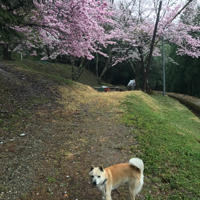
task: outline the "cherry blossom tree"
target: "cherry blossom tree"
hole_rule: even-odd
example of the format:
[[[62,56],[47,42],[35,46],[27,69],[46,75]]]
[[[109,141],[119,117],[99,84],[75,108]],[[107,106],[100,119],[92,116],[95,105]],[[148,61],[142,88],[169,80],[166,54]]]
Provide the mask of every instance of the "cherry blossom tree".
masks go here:
[[[109,11],[107,2],[91,0],[51,0],[40,2],[35,0],[34,3],[36,9],[32,9],[28,16],[26,15],[23,23],[15,25],[16,24],[12,24],[9,27],[17,32],[22,32],[25,36],[25,43],[23,40],[23,44],[24,45],[19,45],[24,48],[27,47],[24,44],[28,44],[29,48],[31,43],[36,47],[48,47],[49,51],[49,56],[47,52],[42,59],[49,59],[49,57],[54,58],[58,55],[71,55],[74,57],[87,57],[88,60],[93,58],[92,52],[97,52],[102,53],[98,45],[101,44],[105,47],[108,42],[109,44],[109,38],[110,36],[106,34],[102,25],[106,23],[112,23],[110,17],[113,13]],[[16,12],[14,9],[12,12]],[[6,7],[3,8],[6,10]]]
[[[142,70],[145,75],[147,68],[147,60],[149,55],[150,43],[153,33],[156,17],[158,10],[158,6],[159,0],[147,1],[142,0],[138,1],[125,1],[121,0],[117,6],[119,16],[116,18],[118,23],[116,24],[115,33],[115,37],[120,41],[122,45],[113,49],[118,55],[114,58],[114,66],[119,62],[126,61],[130,62],[136,72]],[[170,43],[175,43],[178,47],[177,54],[182,55],[188,55],[192,57],[199,57],[200,53],[199,49],[200,41],[198,34],[190,34],[193,33],[199,33],[200,27],[195,25],[191,23],[184,23],[180,18],[180,13],[185,10],[180,9],[187,3],[174,0],[163,1],[160,19],[158,26],[156,41],[153,52],[153,56],[160,56],[160,51],[159,44],[160,38],[164,35],[165,39]],[[191,9],[193,9],[192,12],[188,12],[188,18],[192,18],[195,14],[197,5],[197,1],[195,0],[189,3]]]
[[[56,54],[63,55],[71,55],[74,57],[87,57],[88,60],[93,58],[92,52],[101,52],[97,44],[99,43],[105,46],[109,39],[109,35],[106,35],[102,24],[107,23],[112,23],[112,21],[107,17],[113,14],[107,9],[107,3],[105,2],[101,3],[100,1],[88,0],[59,0],[55,1],[50,1],[46,4],[36,3],[37,10],[34,12],[34,16],[30,19],[36,22],[41,19],[39,22],[40,26],[35,27],[39,34],[39,36],[42,40],[44,45],[48,45],[50,48],[54,48],[56,46],[57,51]],[[42,59],[48,59],[47,56]]]
[[[18,30],[17,26],[18,28],[20,25],[20,29],[26,24],[27,16],[31,11],[31,10],[35,8],[35,2],[36,2],[40,3],[46,1],[44,0],[0,0],[0,28],[1,26],[0,33],[0,45],[2,46],[3,54],[3,58],[6,59],[11,59],[11,54],[14,49],[19,41],[20,40],[21,41],[24,36],[21,30]]]
[[[113,66],[120,62],[126,61],[130,63],[136,75],[142,70],[145,76],[147,69],[147,62],[149,55],[150,44],[153,34],[154,26],[158,10],[158,5],[161,0],[118,0],[114,1],[86,0],[30,0],[34,5],[28,11],[21,8],[9,10],[9,6],[1,5],[1,10],[15,15],[17,14],[23,16],[23,20],[16,23],[10,23],[5,26],[16,33],[24,37],[19,37],[15,33],[10,41],[5,41],[0,33],[0,43],[9,46],[11,52],[13,50],[22,51],[25,49],[35,50],[31,53],[36,56],[38,48],[43,49],[42,59],[46,60],[51,59],[55,59],[58,55],[61,56],[65,55],[70,56],[74,59],[81,58],[93,59],[95,54],[100,54],[107,56],[108,66],[111,66],[111,57]],[[192,23],[192,19],[196,11],[197,0],[194,0],[189,4],[192,11],[187,13],[187,23],[180,18],[181,8],[186,4],[177,0],[163,0],[163,4],[156,37],[156,42],[154,47],[153,56],[160,56],[160,51],[159,44],[160,37],[164,35],[165,39],[170,43],[175,43],[178,47],[177,54],[182,55],[188,55],[192,57],[199,57],[200,53],[199,49],[200,41],[198,34],[200,30],[200,27]],[[107,48],[109,44],[108,55],[102,51],[102,47]],[[136,77],[136,83],[138,82]]]

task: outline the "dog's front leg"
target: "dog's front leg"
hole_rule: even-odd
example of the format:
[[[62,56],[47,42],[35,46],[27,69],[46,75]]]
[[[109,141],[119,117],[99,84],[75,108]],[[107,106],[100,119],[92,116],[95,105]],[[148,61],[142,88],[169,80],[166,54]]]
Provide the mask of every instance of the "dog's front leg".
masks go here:
[[[105,191],[101,191],[102,193],[102,200],[105,200],[106,199],[106,195]]]
[[[102,200],[106,200],[106,191],[104,187],[102,189],[101,187],[102,199]]]
[[[111,200],[111,190],[107,189],[108,190],[104,190],[100,191],[102,192],[102,199],[105,200]]]
[[[102,191],[102,200],[111,200],[111,193]]]
[[[106,190],[105,194],[106,192],[106,200],[111,200],[111,188],[107,186]]]
[[[106,200],[112,200],[111,197],[112,196],[108,194],[107,196],[106,194]]]

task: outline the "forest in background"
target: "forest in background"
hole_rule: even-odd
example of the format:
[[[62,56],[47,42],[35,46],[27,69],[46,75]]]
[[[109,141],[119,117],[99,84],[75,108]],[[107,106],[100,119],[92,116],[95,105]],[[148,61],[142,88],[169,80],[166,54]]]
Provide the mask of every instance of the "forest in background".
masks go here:
[[[24,59],[36,61],[69,64],[72,68],[72,79],[76,81],[79,79],[85,69],[91,70],[97,77],[100,84],[103,79],[114,85],[126,85],[132,79],[136,80],[136,89],[141,89],[144,91],[143,85],[147,76],[147,82],[151,89],[156,90],[163,90],[162,45],[161,38],[164,34],[164,38],[166,77],[166,91],[186,94],[194,96],[200,97],[200,74],[199,57],[200,53],[199,49],[200,45],[200,8],[197,1],[188,1],[180,2],[176,0],[167,1],[163,1],[155,42],[151,65],[148,67],[149,54],[156,18],[158,11],[158,6],[161,1],[157,0],[153,4],[141,1],[127,1],[123,0],[117,1],[95,1],[91,0],[87,1],[67,0],[48,1],[32,0],[11,1],[1,0],[0,15],[1,20],[0,43],[0,53],[1,59],[8,60],[13,60]]]

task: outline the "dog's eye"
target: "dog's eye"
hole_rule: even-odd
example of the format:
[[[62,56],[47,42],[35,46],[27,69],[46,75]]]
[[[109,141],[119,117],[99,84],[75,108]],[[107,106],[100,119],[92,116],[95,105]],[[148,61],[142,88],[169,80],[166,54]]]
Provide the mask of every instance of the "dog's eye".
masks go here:
[[[100,176],[97,177],[100,178]]]
[[[91,177],[92,178],[94,178],[93,174]]]

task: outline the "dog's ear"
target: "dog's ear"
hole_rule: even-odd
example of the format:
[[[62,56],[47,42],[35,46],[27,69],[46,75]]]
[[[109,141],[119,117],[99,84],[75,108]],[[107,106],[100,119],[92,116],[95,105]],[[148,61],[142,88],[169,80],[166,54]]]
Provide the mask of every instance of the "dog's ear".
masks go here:
[[[103,171],[103,167],[101,166],[99,167],[100,171],[104,172]]]
[[[94,168],[94,166],[92,165],[90,170],[91,172]]]

